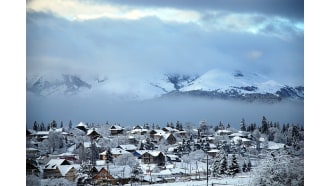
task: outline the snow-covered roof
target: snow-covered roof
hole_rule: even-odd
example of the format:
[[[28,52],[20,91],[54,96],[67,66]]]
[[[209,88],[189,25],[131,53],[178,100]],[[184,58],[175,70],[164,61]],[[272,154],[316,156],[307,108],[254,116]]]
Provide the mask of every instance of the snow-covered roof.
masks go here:
[[[215,144],[211,143],[209,143],[209,147],[212,149],[217,148],[217,146]]]
[[[246,137],[248,134],[243,133],[239,132],[231,134],[230,133],[229,137],[233,137],[237,136],[242,137]]]
[[[220,134],[231,134],[232,132],[228,130],[219,130],[215,133]]]
[[[122,130],[123,128],[121,126],[117,125],[113,125],[108,129],[111,130]]]
[[[96,166],[102,166],[106,165],[106,160],[96,160]]]
[[[98,129],[96,128],[92,128],[88,130],[86,134],[88,136],[92,134],[94,132],[98,134],[99,134]]]
[[[165,134],[166,134],[166,132],[162,130],[156,129],[151,131],[155,131],[155,134],[153,135],[162,136]]]
[[[215,152],[216,153],[220,151],[221,150],[215,149],[213,149],[206,152]]]
[[[132,151],[137,149],[137,147],[136,146],[131,144],[126,144],[128,145],[119,145],[120,148],[124,150],[127,150]]]
[[[78,123],[76,127],[82,127],[87,128],[87,126],[84,122],[80,122],[79,125]]]
[[[91,142],[84,142],[84,148],[90,148],[91,146]],[[96,147],[100,148],[101,147],[98,143],[94,143],[96,144]]]
[[[268,143],[268,148],[266,149],[272,150],[276,150],[284,148],[285,144],[281,143],[278,143],[270,141]]]
[[[49,131],[38,131],[33,134],[34,135],[39,136],[43,136],[47,135],[48,136],[49,135]]]
[[[70,164],[70,162],[64,159],[52,159],[45,165],[45,169],[56,169],[56,167],[58,167],[63,164]]]
[[[150,154],[152,156],[156,157],[161,153],[164,155],[161,151],[151,150],[150,151],[148,150],[141,155],[144,155],[146,153]]]
[[[129,152],[120,148],[111,148],[111,153],[115,155],[127,154],[131,152]]]
[[[40,151],[38,149],[32,148],[26,148],[26,151],[35,152]]]
[[[134,129],[129,132],[132,134],[139,133],[146,132],[149,130],[147,129]]]
[[[76,165],[64,165],[58,166],[58,168],[62,176],[64,176],[73,168],[77,170],[81,167],[80,166],[79,164],[74,164]]]

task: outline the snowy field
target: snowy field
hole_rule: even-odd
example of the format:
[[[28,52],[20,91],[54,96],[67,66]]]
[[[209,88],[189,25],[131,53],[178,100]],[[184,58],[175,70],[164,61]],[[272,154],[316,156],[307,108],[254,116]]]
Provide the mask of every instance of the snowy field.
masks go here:
[[[246,186],[251,185],[251,177],[247,175],[239,175],[232,178],[233,177],[228,177],[216,179],[214,178],[210,178],[208,182],[208,185],[213,186],[218,186],[222,185],[231,186]],[[172,183],[152,184],[154,186],[206,186],[207,184],[206,178],[205,180],[200,180],[182,181],[178,180],[178,181]],[[134,185],[136,186],[141,185],[140,183],[138,184]],[[142,185],[149,185],[146,183]],[[126,186],[130,185],[132,184],[126,184]]]

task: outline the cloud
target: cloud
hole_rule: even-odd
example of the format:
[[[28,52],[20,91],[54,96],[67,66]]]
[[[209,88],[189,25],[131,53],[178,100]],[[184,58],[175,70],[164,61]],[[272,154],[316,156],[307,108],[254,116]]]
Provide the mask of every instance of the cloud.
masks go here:
[[[137,6],[134,4],[103,3],[99,1],[94,2],[73,0],[69,1],[55,1],[35,0],[27,3],[27,11],[48,12],[72,21],[84,21],[88,20],[106,18],[110,19],[137,20],[150,17],[154,17],[164,22],[176,22],[182,24],[194,24],[209,31],[219,31],[242,32],[253,34],[263,34],[269,36],[275,36],[283,39],[287,39],[296,34],[303,34],[303,24],[302,20],[290,20],[289,18],[275,15],[268,15],[261,12],[241,12],[229,11],[225,8],[215,9],[211,8],[203,10],[189,9],[194,7],[187,4],[187,7],[183,8],[180,6],[165,7],[157,6]]]
[[[290,41],[282,40],[267,36],[224,31],[220,32],[209,32],[193,24],[164,23],[156,18],[146,18],[134,21],[128,20],[97,19],[81,22],[74,22],[44,13],[27,13],[27,76],[39,73],[54,73],[77,74],[91,78],[97,77],[101,74],[107,76],[110,80],[124,82],[131,81],[131,79],[152,82],[152,79],[158,78],[167,73],[177,72],[187,74],[201,74],[210,70],[219,68],[225,70],[231,71],[243,69],[250,70],[260,73],[274,74],[273,79],[282,82],[276,77],[302,82],[303,54],[303,40],[299,37],[295,37]],[[259,61],[253,65],[245,66],[246,52],[250,58],[262,57],[263,61]]]
[[[246,55],[247,58],[252,60],[256,60],[260,58],[263,54],[261,51],[255,50],[254,50],[247,52]]]

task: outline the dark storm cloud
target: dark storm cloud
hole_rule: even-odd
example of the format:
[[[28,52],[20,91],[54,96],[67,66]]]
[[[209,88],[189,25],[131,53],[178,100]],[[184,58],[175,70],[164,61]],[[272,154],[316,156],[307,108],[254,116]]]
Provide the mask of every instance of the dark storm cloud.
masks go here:
[[[303,20],[304,16],[304,0],[211,0],[207,1],[195,0],[165,0],[167,1],[159,0],[133,0],[135,1],[127,0],[123,0],[119,1],[115,0],[111,0],[102,2],[111,2],[119,4],[123,4],[141,6],[145,7],[146,6],[166,7],[188,9],[193,9],[202,11],[205,10],[223,10],[235,12],[240,13],[258,13],[270,15],[275,16],[289,17],[294,19]]]

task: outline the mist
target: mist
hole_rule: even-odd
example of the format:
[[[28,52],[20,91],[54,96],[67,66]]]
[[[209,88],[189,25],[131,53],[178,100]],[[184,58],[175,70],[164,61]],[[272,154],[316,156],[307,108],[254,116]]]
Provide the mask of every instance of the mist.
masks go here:
[[[218,124],[220,121],[225,124],[229,123],[233,127],[238,128],[243,117],[248,124],[252,123],[261,124],[262,116],[266,117],[268,121],[284,123],[304,124],[304,102],[286,101],[271,104],[267,103],[250,103],[239,101],[230,101],[215,99],[183,97],[173,98],[162,98],[139,101],[130,100],[130,101],[118,99],[111,95],[96,94],[84,96],[79,95],[69,96],[52,96],[44,97],[32,95],[27,95],[27,126],[31,127],[35,121],[46,124],[54,120],[59,124],[62,120],[65,126],[71,120],[75,126],[80,121],[97,124],[103,124],[108,121],[111,124],[117,123],[123,126],[130,126],[147,123],[151,124],[153,123],[161,126],[165,126],[167,122],[174,122],[179,121],[184,124],[190,123],[196,126],[201,120],[205,120],[211,125]]]

